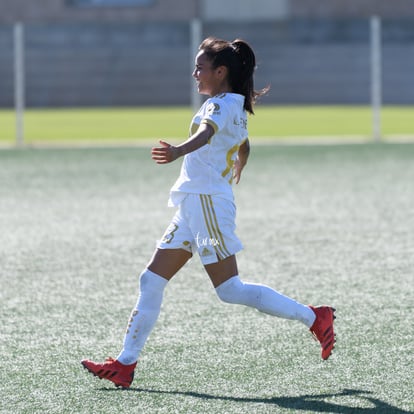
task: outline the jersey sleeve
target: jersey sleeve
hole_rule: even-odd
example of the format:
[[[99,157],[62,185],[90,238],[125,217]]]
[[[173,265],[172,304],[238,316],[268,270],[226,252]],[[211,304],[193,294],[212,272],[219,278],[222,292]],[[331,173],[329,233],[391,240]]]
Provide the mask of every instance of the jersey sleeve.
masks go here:
[[[228,115],[228,109],[223,100],[219,98],[210,98],[206,103],[204,112],[202,116],[201,123],[206,123],[212,126],[216,134],[220,130],[224,128]]]

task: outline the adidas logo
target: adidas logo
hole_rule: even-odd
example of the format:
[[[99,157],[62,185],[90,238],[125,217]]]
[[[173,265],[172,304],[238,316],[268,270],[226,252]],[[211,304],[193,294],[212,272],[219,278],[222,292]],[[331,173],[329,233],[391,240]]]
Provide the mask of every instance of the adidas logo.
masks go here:
[[[215,254],[209,250],[205,246],[200,255],[203,257],[209,256]]]

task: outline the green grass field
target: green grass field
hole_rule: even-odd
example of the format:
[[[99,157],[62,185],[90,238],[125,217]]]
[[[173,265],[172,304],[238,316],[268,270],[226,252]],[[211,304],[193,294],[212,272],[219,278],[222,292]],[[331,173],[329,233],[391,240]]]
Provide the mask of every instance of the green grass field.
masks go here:
[[[118,353],[129,314],[136,300],[138,276],[174,211],[166,207],[168,190],[179,171],[179,163],[159,167],[151,162],[148,148],[135,147],[82,149],[3,149],[0,153],[0,261],[1,283],[0,345],[2,360],[0,398],[0,413],[146,413],[365,413],[414,413],[413,345],[414,193],[414,144],[362,144],[358,145],[272,146],[253,146],[251,158],[241,183],[235,189],[238,206],[238,233],[246,248],[239,256],[240,276],[246,280],[265,283],[303,302],[333,304],[337,309],[337,345],[331,359],[322,362],[318,345],[300,323],[273,318],[244,307],[222,304],[217,298],[196,256],[168,286],[160,319],[143,353],[132,388],[126,392],[91,376],[79,365],[82,358],[102,359]]]
[[[62,141],[70,142],[89,141],[134,141],[142,139],[173,138],[185,138],[188,133],[188,125],[192,115],[192,109],[185,107],[179,108],[164,107],[158,108],[62,109],[28,109],[25,115],[25,139],[27,143],[58,143]],[[252,137],[326,137],[363,137],[368,138],[372,135],[371,118],[372,114],[369,107],[355,106],[272,106],[258,105],[255,116],[250,118],[249,132]],[[388,106],[382,110],[382,130],[385,137],[409,136],[414,138],[414,106]],[[15,137],[15,116],[12,110],[0,110],[0,144],[13,144]]]

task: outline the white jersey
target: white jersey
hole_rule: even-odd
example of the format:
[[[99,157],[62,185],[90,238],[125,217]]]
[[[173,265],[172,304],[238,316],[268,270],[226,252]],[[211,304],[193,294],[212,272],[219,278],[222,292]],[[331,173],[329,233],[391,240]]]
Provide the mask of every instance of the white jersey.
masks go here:
[[[194,116],[190,128],[190,135],[194,134],[201,123],[206,123],[212,126],[215,132],[207,144],[197,150],[185,155],[179,177],[171,189],[169,202],[169,206],[177,206],[188,193],[195,194],[205,194],[219,196],[230,200],[234,199],[232,187],[233,173],[233,167],[240,145],[248,138],[247,125],[247,115],[244,109],[244,97],[238,94],[230,93],[225,93],[208,99]]]

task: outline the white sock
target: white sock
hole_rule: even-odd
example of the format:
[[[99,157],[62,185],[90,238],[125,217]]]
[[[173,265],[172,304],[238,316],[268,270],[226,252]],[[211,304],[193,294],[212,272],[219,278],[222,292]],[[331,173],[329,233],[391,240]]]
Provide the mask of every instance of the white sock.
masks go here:
[[[281,294],[274,290],[266,286],[259,284],[245,283],[240,280],[239,276],[234,276],[217,287],[216,292],[219,298],[226,303],[241,304],[255,308],[261,312],[282,318],[296,320],[300,321],[310,328],[316,318],[314,312],[308,306],[301,304],[290,298]]]
[[[140,274],[140,291],[137,303],[131,314],[128,324],[127,330],[124,337],[123,348],[117,359],[123,364],[128,365],[136,362],[158,318],[160,312],[163,296],[164,289],[169,281],[147,269]]]

